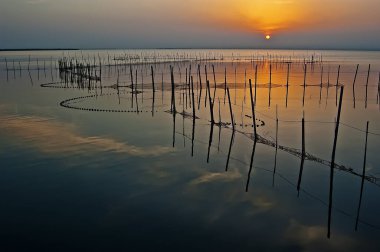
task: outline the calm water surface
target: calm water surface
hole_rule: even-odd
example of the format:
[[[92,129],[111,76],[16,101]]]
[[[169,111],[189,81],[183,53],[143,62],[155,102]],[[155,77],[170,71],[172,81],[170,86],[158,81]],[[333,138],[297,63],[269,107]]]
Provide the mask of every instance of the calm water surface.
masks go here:
[[[359,250],[379,251],[380,219],[380,173],[378,149],[380,145],[380,125],[379,86],[380,52],[334,51],[196,50],[111,50],[93,51],[0,52],[0,193],[2,201],[0,209],[0,251],[38,250],[43,251],[102,251],[117,250],[140,251],[166,250],[179,251],[233,251],[272,250],[295,251],[355,251]],[[91,79],[58,70],[58,60],[64,58],[94,66]],[[345,86],[336,149],[334,175],[331,188],[330,166],[341,86]],[[252,92],[256,102],[255,112],[258,138],[254,139],[249,80],[252,79]],[[170,65],[174,70],[176,114],[170,113],[171,95]],[[222,122],[222,126],[210,124],[210,102],[206,89],[206,78],[210,83],[215,121]],[[225,81],[229,87],[232,111],[236,125],[232,131],[228,97],[225,91]],[[362,180],[367,120],[369,128],[365,168],[366,176]],[[305,157],[302,156],[302,117],[305,121]],[[190,74],[194,85],[194,104],[191,97]],[[155,93],[152,88],[151,65],[154,71]],[[356,80],[353,86],[357,63],[359,67]],[[192,119],[194,106],[197,120]]]

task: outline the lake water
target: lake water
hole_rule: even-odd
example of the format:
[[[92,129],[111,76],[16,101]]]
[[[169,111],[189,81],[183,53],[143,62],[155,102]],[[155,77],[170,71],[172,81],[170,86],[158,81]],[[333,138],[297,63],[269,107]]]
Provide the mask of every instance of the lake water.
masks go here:
[[[380,166],[380,117],[379,90],[380,52],[350,51],[224,50],[84,50],[86,51],[0,52],[0,193],[2,202],[0,209],[0,251],[38,250],[43,251],[105,251],[114,250],[137,251],[250,251],[254,249],[290,251],[355,251],[359,250],[380,251]],[[333,177],[330,172],[341,86],[344,90],[337,138]],[[60,71],[58,60],[89,65],[89,73],[66,69]],[[258,136],[254,137],[249,80],[252,84],[252,100],[255,104],[255,123]],[[171,112],[172,90],[171,65],[173,69],[175,113]],[[369,124],[364,180],[363,175],[367,120]],[[233,130],[226,86],[229,90],[233,118],[236,125]],[[210,102],[213,106],[215,124],[211,123]],[[302,149],[302,117],[304,121],[304,153]],[[193,80],[194,104],[191,89],[191,76]],[[154,93],[152,82],[152,68],[154,75]],[[206,79],[211,91],[207,91]]]

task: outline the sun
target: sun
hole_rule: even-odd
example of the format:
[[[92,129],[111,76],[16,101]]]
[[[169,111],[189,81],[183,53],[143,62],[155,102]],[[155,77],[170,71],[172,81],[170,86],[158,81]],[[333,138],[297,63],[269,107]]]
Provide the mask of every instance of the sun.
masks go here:
[[[271,38],[271,36],[270,35],[266,35],[265,38],[266,40],[270,40]]]

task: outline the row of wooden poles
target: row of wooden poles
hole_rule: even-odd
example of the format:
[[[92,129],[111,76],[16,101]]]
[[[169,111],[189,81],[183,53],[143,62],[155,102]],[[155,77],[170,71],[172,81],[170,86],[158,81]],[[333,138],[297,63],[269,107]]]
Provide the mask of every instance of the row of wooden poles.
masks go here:
[[[303,90],[302,103],[304,107],[305,102],[307,83],[307,63],[304,66]],[[338,104],[338,91],[340,84],[340,70],[341,68],[339,64],[337,72],[337,77],[335,85],[335,95],[336,107]],[[286,108],[288,104],[289,88],[290,64],[287,64],[286,89],[286,97],[285,102]],[[269,70],[269,94],[268,102],[269,108],[271,105],[271,100],[272,78],[272,66],[270,63]],[[368,92],[369,80],[371,65],[369,65],[367,75],[366,82],[365,109],[368,105]],[[359,66],[357,65],[354,78],[353,85],[353,93],[354,109],[356,106],[356,98],[355,94],[356,86],[356,82]],[[190,90],[191,68],[191,64],[188,73],[188,68],[186,68],[186,84]],[[320,101],[322,97],[323,78],[324,72],[323,66],[321,66],[320,85]],[[379,103],[380,89],[380,72],[379,77],[377,97],[377,103]],[[200,88],[202,89],[202,83],[200,71],[200,65],[198,65],[198,72]],[[255,73],[255,96],[256,98],[257,76],[257,66],[256,64]],[[172,79],[173,77],[172,83],[174,80],[174,67],[170,66],[170,73]],[[328,72],[327,91],[328,93],[330,86],[330,72]],[[227,92],[226,68],[225,69],[225,96]],[[216,90],[216,86],[214,65],[212,65],[214,77],[214,87]],[[205,65],[206,84],[207,84],[207,66]],[[205,103],[207,99],[208,87],[206,86],[206,92]],[[175,86],[176,85],[172,84],[173,90],[171,91],[175,92]],[[214,95],[212,102],[213,107],[215,100],[215,96]],[[153,69],[151,74],[153,79],[154,74]],[[133,80],[132,73],[130,78]],[[236,92],[236,83],[235,85],[235,94]],[[211,113],[209,114],[212,116],[214,115]],[[236,99],[236,93],[235,95],[235,101]],[[236,68],[235,73],[236,75]],[[225,97],[224,100],[225,103]]]
[[[330,167],[330,182],[329,197],[328,220],[328,230],[327,237],[330,238],[331,234],[331,218],[333,202],[333,195],[334,175],[336,148],[339,130],[340,121],[343,98],[344,86],[340,86],[340,93],[338,111],[334,134],[334,139]],[[213,66],[214,81],[215,81],[214,95],[211,94],[210,82],[207,76],[207,67],[205,67],[206,81],[206,100],[208,98],[210,112],[211,132],[211,136],[214,125],[223,126],[220,120],[218,124],[215,120],[214,111],[216,85],[215,76],[215,70]],[[255,81],[255,85],[253,88],[251,79],[249,79],[250,98],[251,104],[253,129],[254,151],[258,137],[256,123],[256,115],[255,110],[257,75],[257,66],[256,64]],[[194,128],[196,117],[194,86],[194,82],[190,67],[188,73],[186,70],[186,92],[189,91],[189,95],[191,95],[193,126]],[[302,122],[302,146],[300,170],[297,185],[297,191],[299,192],[301,188],[301,184],[304,167],[304,162],[306,157],[305,136],[305,120],[303,115]],[[368,129],[369,123],[367,121],[365,150],[364,157],[360,197],[357,214],[355,230],[357,230],[359,219],[364,183],[366,176],[365,166],[366,166],[367,141],[368,137]],[[171,99],[170,112],[173,113],[173,119],[175,122],[175,116],[178,112],[176,106],[176,87],[174,77],[174,68],[170,65],[171,85]],[[229,87],[226,80],[226,73],[225,76],[225,94],[227,94],[232,128],[232,139],[230,144],[228,157],[230,156],[232,147],[233,137],[235,133],[235,124]],[[135,85],[133,76],[132,65],[130,68],[132,95],[133,93],[137,94],[137,81]],[[275,169],[277,162],[278,140],[278,116],[276,116],[276,139],[275,146],[276,150]],[[155,86],[154,69],[152,65],[150,68],[151,72],[153,96],[153,102],[154,104]],[[252,154],[246,189],[248,191],[249,180],[252,171],[254,152]],[[200,71],[200,65],[198,65],[198,73],[200,88],[200,92],[202,92],[202,81]],[[306,86],[307,65],[305,65],[304,72],[304,89]],[[338,89],[339,81],[340,65],[338,69],[336,89]],[[357,66],[354,81],[354,89],[359,66]],[[370,66],[369,66],[366,86],[368,86],[368,81],[370,70]],[[117,79],[117,88],[119,94],[119,76]],[[209,145],[210,149],[212,139],[210,136]],[[227,160],[226,171],[228,168],[228,162]],[[272,71],[270,66],[270,77]],[[287,80],[287,89],[289,84]],[[209,160],[209,151],[207,160]],[[192,140],[194,142],[194,135]],[[173,140],[173,147],[174,145],[174,138]],[[287,79],[289,79],[289,73]]]
[[[344,90],[344,86],[341,86],[338,107],[337,117],[335,125],[334,138],[330,166],[330,182],[329,197],[328,220],[328,228],[327,237],[331,238],[331,218],[333,202],[333,195],[334,175],[335,163],[336,149],[339,130],[343,98]],[[361,189],[356,221],[355,230],[357,230],[359,219],[364,183],[366,176],[366,162],[367,150],[368,130],[369,122],[367,122],[365,148],[363,165],[361,179]],[[252,111],[253,134],[254,144],[254,150],[258,137],[256,123],[255,107],[256,87],[253,89],[251,79],[249,79],[250,98]],[[301,184],[304,167],[304,162],[306,157],[305,136],[305,120],[303,115],[302,122],[302,146],[300,170],[297,185],[297,191],[299,192],[301,188]],[[214,110],[215,92],[212,98],[210,87],[210,83],[207,77],[207,68],[206,71],[206,80],[210,113],[211,129],[216,124],[214,114]],[[175,98],[175,87],[173,66],[170,66],[171,78],[171,102],[170,111],[175,115],[177,112]],[[229,106],[232,128],[233,133],[232,138],[233,138],[235,130],[234,118],[229,88],[225,81],[225,89],[227,94]],[[193,77],[189,74],[191,89],[191,98],[193,105],[193,121],[196,118],[195,111],[194,90]],[[276,151],[275,167],[276,167],[278,144],[278,117],[276,114],[276,141],[275,145]],[[246,189],[248,191],[249,180],[252,169],[252,167],[254,152],[252,153],[249,172]],[[339,79],[340,65],[338,71],[336,88],[338,89],[339,83]],[[154,77],[153,66],[151,69],[153,88],[154,89]],[[304,87],[306,87],[306,66],[305,64],[304,79]],[[230,156],[233,141],[232,139],[229,150],[229,154]],[[368,78],[370,70],[370,66],[369,66],[366,86],[368,86]],[[355,76],[354,85],[356,78],[358,69],[357,65]],[[255,85],[257,80],[257,70],[255,76]],[[211,145],[211,136],[210,138],[209,149]],[[228,169],[228,163],[227,161],[226,170]],[[255,89],[255,96],[252,94]],[[200,82],[200,87],[202,88],[201,80]],[[221,122],[219,122],[218,126],[221,126]],[[215,70],[214,72],[214,79],[215,77]]]

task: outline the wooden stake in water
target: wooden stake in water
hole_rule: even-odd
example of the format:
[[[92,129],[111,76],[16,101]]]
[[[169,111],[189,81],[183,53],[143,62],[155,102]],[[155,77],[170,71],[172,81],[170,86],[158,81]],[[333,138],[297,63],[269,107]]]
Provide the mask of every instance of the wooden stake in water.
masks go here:
[[[323,83],[323,71],[324,69],[322,64],[321,69],[320,84],[320,90],[319,105],[321,102],[322,91]]]
[[[275,159],[273,175],[273,179],[272,186],[274,186],[274,178],[276,173],[277,163],[278,144],[278,130],[279,126],[278,111],[278,106],[276,103],[276,144],[275,155]]]
[[[306,83],[307,68],[307,64],[304,64],[304,76],[303,91],[303,105],[304,107],[305,99]]]
[[[249,186],[251,175],[252,170],[253,168],[253,164],[255,152],[257,139],[255,137],[254,142],[254,143],[251,156],[250,162],[250,166],[247,178],[246,188],[246,192],[248,192]]]
[[[252,83],[250,78],[249,81],[250,95],[251,101],[252,117],[254,132],[254,137],[256,140],[257,136],[256,122],[255,111],[255,104],[253,99],[252,88]]]
[[[191,76],[191,89],[192,97],[192,101],[193,107],[192,105],[193,115],[193,119],[194,121],[196,116],[195,111],[195,104],[194,93],[194,89],[193,76]]]
[[[269,101],[268,103],[270,108],[271,104],[271,93],[272,79],[272,66],[270,63],[270,71],[269,86]]]
[[[225,170],[227,173],[228,169],[229,163],[231,153],[234,140],[235,131],[234,129],[231,135],[231,139],[230,142],[229,149],[227,157],[226,166]],[[228,87],[227,89],[228,93],[229,93]]]
[[[371,65],[369,64],[368,72],[367,76],[366,85],[366,89],[365,104],[365,108],[367,108],[368,92],[368,88],[369,80]]]
[[[172,86],[171,92],[172,90],[171,95],[172,93],[171,98],[171,112],[176,113],[175,96],[175,90],[174,77],[173,68],[174,67],[170,66],[171,76],[171,88]]]
[[[355,89],[355,85],[357,77],[359,66],[359,64],[357,64],[356,70],[353,82],[353,99],[354,109],[356,105]]]
[[[235,130],[235,126],[233,114],[231,102],[229,89],[227,86],[227,93],[229,105],[230,112],[231,122],[233,129],[234,132]]]
[[[133,75],[132,66],[130,66],[130,74],[131,82],[131,86],[132,92],[134,88],[134,84]]]
[[[344,86],[341,86],[340,96],[339,103],[337,119],[335,127],[334,144],[333,143],[332,157],[330,165],[330,180],[329,201],[328,222],[328,230],[327,237],[330,238],[331,234],[331,219],[332,207],[333,187],[334,170],[335,166],[335,158],[337,141],[339,129],[340,120],[342,104],[344,91]]]
[[[235,65],[235,78],[234,85],[235,95],[235,99],[234,103],[236,106],[237,102],[236,104],[237,94],[237,70]]]
[[[340,70],[340,64],[338,67],[337,79],[336,86],[336,93],[335,91],[336,95],[336,105],[337,107],[337,102],[338,90],[339,84]]]
[[[153,94],[155,92],[155,88],[154,73],[153,66],[151,66],[151,72],[152,84]]]
[[[205,106],[206,108],[207,100],[208,95],[211,96],[211,94],[210,94],[208,89],[206,85],[206,90],[205,101]],[[205,72],[206,84],[207,85],[208,78],[207,69],[207,65],[205,65]]]
[[[305,153],[306,155],[305,146],[305,121],[303,116],[302,121],[302,151],[301,162],[299,175],[297,187],[298,194],[300,190],[300,188],[302,177],[304,167]]]
[[[226,68],[225,66],[224,77],[224,104],[225,104],[227,89],[227,79]]]
[[[246,93],[247,79],[247,72],[245,68],[244,77],[244,105],[246,102]]]
[[[287,65],[287,74],[286,89],[286,108],[288,104],[288,98],[289,82],[290,66],[289,62]]]
[[[377,99],[377,103],[380,104],[379,101],[380,103],[380,72],[379,72],[378,87]],[[380,110],[380,105],[379,108]]]
[[[209,163],[210,153],[212,143],[213,137],[213,135],[214,123],[211,123],[210,133],[209,138],[208,150],[207,157],[207,163]]]
[[[215,122],[214,120],[213,107],[212,99],[210,91],[210,85],[208,79],[207,81],[207,89],[209,93],[209,105],[210,109],[211,123],[214,124]]]
[[[188,89],[189,105],[191,109],[191,106],[194,106],[194,104],[192,105],[190,100],[191,94],[191,85],[190,87],[191,79],[191,64],[189,68],[188,82],[188,86],[186,88]]]
[[[213,72],[214,84],[214,91],[213,96],[212,103],[214,106],[215,101],[216,91],[217,85],[216,81],[215,70],[214,65],[212,65]]]
[[[369,123],[367,120],[366,131],[366,136],[365,145],[364,156],[363,167],[363,171],[361,183],[361,188],[360,192],[359,205],[358,205],[356,221],[355,227],[355,231],[357,231],[358,227],[359,218],[361,206],[363,192],[364,186],[365,177],[366,173],[366,166],[367,150],[368,132],[369,127]]]
[[[258,66],[256,63],[255,70],[255,80],[254,95],[255,95],[254,102],[256,106],[257,103],[257,78],[258,70]]]

